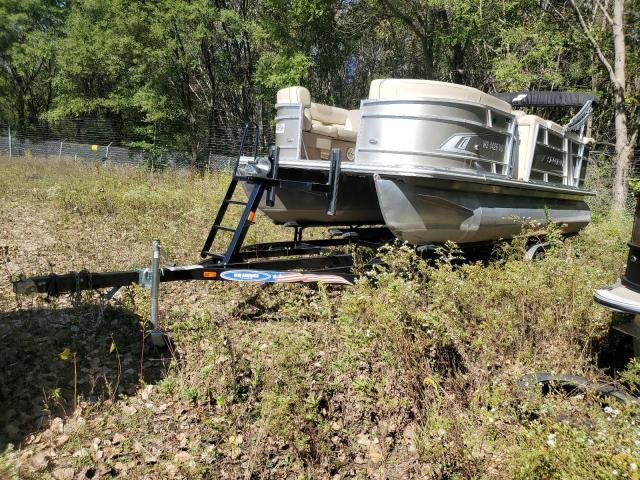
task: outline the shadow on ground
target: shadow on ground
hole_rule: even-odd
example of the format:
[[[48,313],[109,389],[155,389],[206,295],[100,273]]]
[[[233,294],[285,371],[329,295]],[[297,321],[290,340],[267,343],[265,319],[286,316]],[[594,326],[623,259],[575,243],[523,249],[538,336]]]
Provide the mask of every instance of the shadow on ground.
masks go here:
[[[0,375],[0,452],[9,442],[18,445],[30,433],[36,431],[54,417],[71,414],[73,409],[74,375],[73,353],[64,361],[59,354],[67,349],[75,354],[78,398],[85,401],[115,400],[119,395],[131,395],[138,389],[142,381],[153,384],[163,377],[171,359],[168,351],[151,351],[142,342],[142,328],[138,316],[126,308],[112,306],[102,307],[92,304],[71,308],[46,308],[0,312],[0,350],[3,363]]]

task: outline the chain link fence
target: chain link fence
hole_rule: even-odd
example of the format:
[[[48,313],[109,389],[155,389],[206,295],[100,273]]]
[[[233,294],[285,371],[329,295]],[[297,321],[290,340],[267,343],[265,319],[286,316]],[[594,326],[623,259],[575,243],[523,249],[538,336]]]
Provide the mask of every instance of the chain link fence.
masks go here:
[[[43,122],[21,129],[0,123],[0,156],[16,157],[73,158],[77,160],[133,165],[155,169],[188,167],[214,171],[228,168],[233,165],[245,126],[237,121],[210,127],[204,133],[191,131],[183,125],[171,130],[162,130],[156,126],[150,126],[139,133],[122,133],[118,126],[110,122],[93,118],[74,118],[51,123]],[[266,155],[270,145],[275,143],[275,134],[268,123],[259,127],[255,124],[249,124],[247,139],[243,154],[252,155],[254,136],[257,140],[257,155]]]

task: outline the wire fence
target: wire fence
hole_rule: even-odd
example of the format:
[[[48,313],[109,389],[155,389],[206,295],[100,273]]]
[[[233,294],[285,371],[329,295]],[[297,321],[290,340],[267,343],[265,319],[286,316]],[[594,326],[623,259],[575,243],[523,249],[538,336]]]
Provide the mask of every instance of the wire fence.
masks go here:
[[[119,126],[109,121],[92,118],[74,118],[51,123],[43,122],[21,129],[0,123],[0,155],[15,157],[71,158],[90,161],[133,165],[155,169],[188,167],[214,171],[228,169],[235,160],[245,125],[237,121],[214,125],[201,131],[182,125],[162,130],[155,125],[132,132],[123,133]],[[258,155],[265,155],[275,140],[275,134],[269,124],[260,125],[249,124],[246,144],[242,154],[252,155],[255,138]]]

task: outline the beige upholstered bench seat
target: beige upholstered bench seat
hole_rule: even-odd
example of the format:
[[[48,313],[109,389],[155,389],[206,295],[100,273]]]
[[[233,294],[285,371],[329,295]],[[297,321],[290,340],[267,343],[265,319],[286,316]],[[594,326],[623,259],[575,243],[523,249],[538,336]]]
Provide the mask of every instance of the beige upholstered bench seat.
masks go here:
[[[432,98],[450,100],[457,100],[476,103],[508,113],[512,112],[510,104],[491,95],[485,93],[475,88],[446,82],[412,79],[376,79],[371,82],[369,93],[369,99],[405,99]]]
[[[348,110],[341,108],[312,102],[310,94],[306,88],[298,86],[283,88],[277,94],[277,103],[293,103],[302,104],[304,108],[303,131],[311,132],[333,138],[355,143],[359,124],[359,110]]]

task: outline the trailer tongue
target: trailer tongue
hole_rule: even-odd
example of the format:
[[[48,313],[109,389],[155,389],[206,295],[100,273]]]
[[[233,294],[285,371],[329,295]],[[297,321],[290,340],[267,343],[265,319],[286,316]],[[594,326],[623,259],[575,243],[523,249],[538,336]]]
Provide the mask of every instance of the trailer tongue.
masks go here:
[[[314,242],[295,244],[291,242],[290,252],[297,255],[291,258],[240,262],[224,264],[220,262],[210,261],[184,266],[166,266],[159,269],[159,282],[199,280],[210,280],[267,283],[298,283],[321,282],[331,284],[351,284],[356,276],[350,272],[353,262],[353,257],[350,253],[307,256],[299,256],[304,250],[315,251],[322,251],[328,248],[329,243],[323,243],[326,247],[321,247]],[[118,288],[135,284],[146,286],[151,280],[153,273],[153,267],[128,271],[98,272],[82,271],[31,277],[18,280],[13,283],[14,292],[21,294],[36,293],[45,293],[53,296],[80,291],[114,287]],[[358,243],[353,237],[336,239],[330,244],[335,246]],[[357,233],[351,230],[346,233]],[[307,269],[300,271],[295,269]]]

